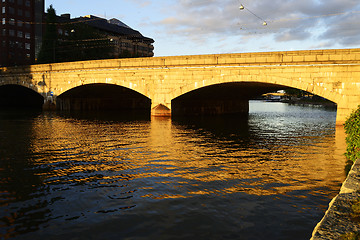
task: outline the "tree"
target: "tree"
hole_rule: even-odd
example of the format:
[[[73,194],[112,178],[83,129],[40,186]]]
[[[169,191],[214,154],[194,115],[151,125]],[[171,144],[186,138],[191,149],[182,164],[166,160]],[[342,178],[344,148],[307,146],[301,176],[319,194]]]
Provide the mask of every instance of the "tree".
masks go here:
[[[285,90],[285,93],[288,95],[299,97],[303,97],[306,93],[305,91],[298,89],[293,88],[289,88]]]
[[[56,12],[52,5],[51,4],[47,11],[46,27],[45,31],[42,44],[37,62],[40,63],[51,63],[56,62],[57,50],[58,43],[57,26],[57,21]]]

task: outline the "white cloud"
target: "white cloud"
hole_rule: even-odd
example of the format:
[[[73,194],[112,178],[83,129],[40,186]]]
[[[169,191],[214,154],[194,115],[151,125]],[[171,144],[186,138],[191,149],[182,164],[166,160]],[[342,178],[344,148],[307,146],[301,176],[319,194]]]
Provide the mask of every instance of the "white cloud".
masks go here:
[[[241,1],[231,0],[212,0],[208,1],[200,0],[181,0],[172,2],[171,15],[155,23],[163,28],[164,33],[198,43],[208,43],[212,41],[222,41],[218,46],[222,47],[226,46],[226,38],[242,37],[243,41],[249,38],[257,40],[263,38],[272,39],[272,43],[266,42],[270,45],[260,47],[258,48],[272,49],[271,44],[282,44],[297,41],[303,45],[306,41],[312,42],[310,46],[325,46],[330,48],[341,44],[345,46],[356,46],[360,45],[360,30],[358,32],[360,20],[360,2],[356,0],[270,0],[259,0],[255,1],[245,0]],[[239,10],[240,3],[245,6],[245,10]],[[263,27],[263,20],[267,21],[268,25]],[[324,44],[316,44],[321,41]]]

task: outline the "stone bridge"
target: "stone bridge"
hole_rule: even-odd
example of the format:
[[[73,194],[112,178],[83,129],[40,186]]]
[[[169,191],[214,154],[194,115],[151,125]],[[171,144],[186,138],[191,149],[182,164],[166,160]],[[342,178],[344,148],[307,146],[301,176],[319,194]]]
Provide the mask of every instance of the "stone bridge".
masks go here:
[[[304,90],[337,103],[337,124],[342,124],[350,114],[360,103],[360,49],[342,49],[335,50],[296,51],[205,55],[102,60],[36,65],[8,68],[0,68],[0,88],[6,85],[20,85],[39,93],[44,99],[45,106],[57,103],[57,108],[64,108],[68,103],[65,97],[69,92],[82,87],[108,84],[120,86],[138,93],[149,100],[149,107],[152,115],[165,116],[178,113],[183,114],[193,111],[218,113],[243,112],[248,111],[248,100],[257,95],[279,89],[290,87]]]

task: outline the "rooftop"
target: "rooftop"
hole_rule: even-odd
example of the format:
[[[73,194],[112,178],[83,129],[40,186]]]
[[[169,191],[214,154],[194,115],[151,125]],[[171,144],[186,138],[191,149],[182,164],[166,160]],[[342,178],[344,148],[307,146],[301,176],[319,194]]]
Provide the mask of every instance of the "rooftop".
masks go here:
[[[138,31],[131,28],[124,23],[119,20],[114,18],[109,20],[95,16],[91,15],[87,15],[82,17],[74,18],[71,19],[70,14],[63,14],[59,17],[58,18],[59,22],[66,23],[77,23],[77,22],[86,24],[93,27],[103,31],[105,31],[111,34],[113,34],[132,37],[130,38],[140,39],[154,43],[154,40],[150,38],[145,37]]]

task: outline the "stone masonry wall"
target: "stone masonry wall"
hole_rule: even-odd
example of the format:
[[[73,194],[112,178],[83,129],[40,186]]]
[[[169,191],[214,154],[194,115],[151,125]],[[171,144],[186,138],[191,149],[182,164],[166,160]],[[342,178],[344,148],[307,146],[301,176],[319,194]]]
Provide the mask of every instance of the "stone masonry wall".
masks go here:
[[[350,215],[352,203],[360,198],[360,160],[358,160],[353,166],[347,178],[343,184],[341,188],[340,192],[331,202],[328,209],[320,223],[316,227],[313,232],[311,240],[328,240],[341,239],[341,236],[348,233],[356,232],[360,232],[360,224],[352,220]]]

